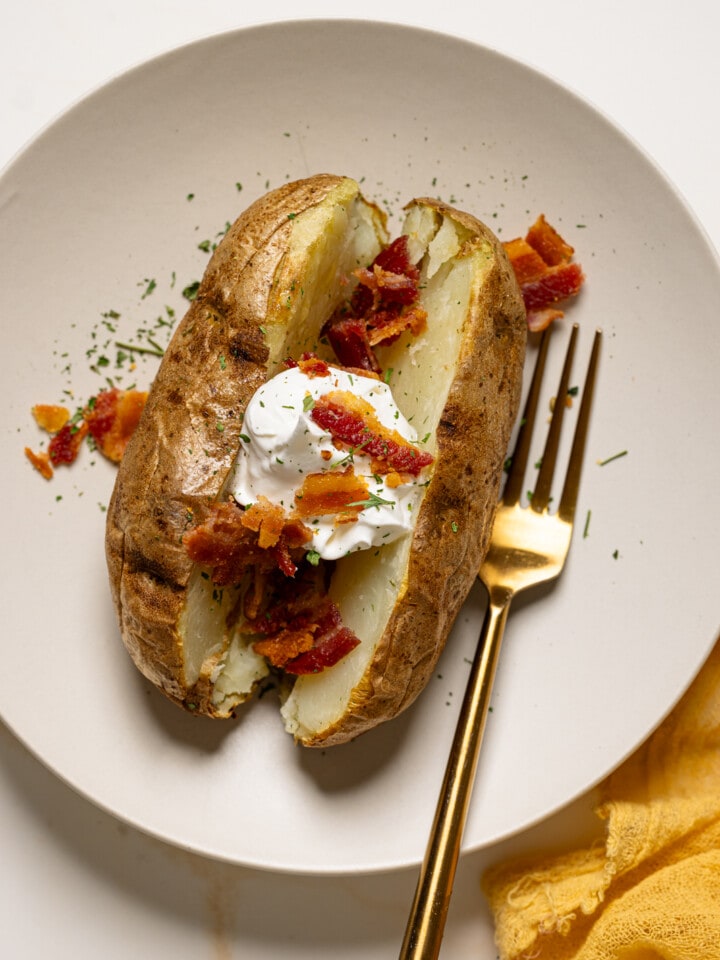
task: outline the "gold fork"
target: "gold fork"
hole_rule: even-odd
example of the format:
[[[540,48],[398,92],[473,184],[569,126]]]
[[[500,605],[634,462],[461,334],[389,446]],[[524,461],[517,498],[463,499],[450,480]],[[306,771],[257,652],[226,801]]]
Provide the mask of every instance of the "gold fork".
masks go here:
[[[520,504],[524,479],[547,353],[551,326],[542,334],[536,363],[501,502],[497,509],[488,553],[478,573],[488,592],[489,604],[460,713],[401,951],[399,960],[429,960],[439,955],[484,728],[503,634],[511,601],[517,593],[557,577],[563,569],[571,540],[600,347],[601,331],[595,334],[558,512],[549,513],[551,486],[555,467],[577,333],[577,324],[573,325],[536,484],[526,508]]]

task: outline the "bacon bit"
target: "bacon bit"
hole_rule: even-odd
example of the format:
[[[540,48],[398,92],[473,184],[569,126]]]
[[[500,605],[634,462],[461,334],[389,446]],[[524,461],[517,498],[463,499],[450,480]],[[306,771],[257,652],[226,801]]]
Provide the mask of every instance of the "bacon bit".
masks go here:
[[[138,422],[147,398],[147,392],[113,389],[99,392],[82,411],[79,415],[70,420],[70,413],[66,408],[58,405],[38,404],[32,408],[32,414],[40,427],[53,435],[46,453],[36,454],[26,448],[25,453],[32,464],[47,480],[53,477],[53,466],[72,464],[77,458],[82,442],[89,433],[93,438],[99,451],[113,462],[119,463]]]
[[[119,463],[130,439],[138,423],[147,399],[148,392],[113,388],[111,390],[101,391],[84,410],[84,418],[100,452],[113,462]]]
[[[548,265],[537,250],[532,247],[525,238],[516,238],[505,243],[505,248],[516,276],[519,285],[536,280],[544,274]]]
[[[263,549],[276,546],[283,532],[286,518],[283,508],[272,503],[265,497],[260,495],[256,503],[252,504],[241,516],[241,522],[244,527],[258,534],[258,545]]]
[[[82,443],[88,433],[88,425],[81,419],[77,424],[68,423],[54,435],[49,444],[48,451],[51,462],[56,467],[61,464],[69,465],[75,461]]]
[[[557,302],[579,294],[584,278],[580,265],[575,263],[569,263],[549,267],[544,276],[534,281],[523,285],[522,291],[527,310],[542,310]]]
[[[305,675],[318,673],[336,664],[360,644],[360,640],[349,628],[339,625],[321,632],[319,637],[315,637],[315,644],[312,649],[285,664],[285,672],[294,675]]]
[[[367,288],[373,295],[373,309],[377,310],[381,303],[392,303],[409,304],[413,303],[417,295],[417,283],[418,275],[417,270],[412,270],[412,276],[405,273],[396,273],[385,270],[375,261],[371,268],[359,269],[354,273],[360,284]]]
[[[322,331],[328,339],[340,362],[344,365],[380,372],[380,367],[374,353],[373,346],[392,343],[404,330],[410,330],[415,336],[425,328],[427,317],[424,310],[416,306],[419,293],[419,269],[409,260],[407,238],[401,235],[379,254],[369,267],[356,270],[353,275],[359,280],[349,302],[332,316]]]
[[[343,625],[339,609],[326,595],[308,594],[305,600],[305,606],[295,612],[279,630],[253,644],[253,649],[270,660],[272,665],[292,675],[300,675],[316,673],[334,665],[360,643],[359,638],[348,628]]]
[[[274,666],[278,668],[283,668],[287,662],[312,649],[314,642],[314,633],[308,629],[286,629],[273,636],[254,643],[253,648],[255,652],[264,657]]]
[[[399,473],[394,470],[389,470],[385,476],[385,482],[387,487],[391,489],[395,489],[412,481],[411,475]],[[373,468],[373,473],[381,472]]]
[[[314,355],[309,353],[305,353],[297,364],[301,371],[309,377],[324,377],[330,375],[330,369],[328,365],[325,361]]]
[[[417,297],[417,284],[420,278],[420,272],[415,264],[410,261],[406,236],[400,236],[376,256],[372,264],[372,270],[376,277],[383,277],[378,286],[387,288],[391,292],[389,296],[382,296],[383,300],[387,301],[394,297],[395,302],[413,303]],[[364,271],[356,270],[355,275],[359,280]],[[356,296],[363,296],[360,290],[356,290]],[[393,276],[401,279],[392,279]]]
[[[36,453],[26,446],[24,452],[26,456],[35,469],[47,480],[52,479],[54,473],[49,454],[45,452]]]
[[[398,433],[383,426],[377,418],[372,407],[362,399],[346,391],[333,391],[317,399],[310,414],[313,421],[343,443],[386,464],[399,473],[406,473],[416,476],[427,466],[435,459],[429,454],[414,447]]]
[[[543,310],[535,310],[527,311],[527,324],[529,332],[540,332],[550,325],[556,319],[562,319],[564,312],[554,308],[547,308]]]
[[[277,550],[284,544],[288,551],[300,548],[310,539],[311,533],[299,520],[287,519],[277,546],[262,550],[258,545],[255,532],[242,523],[247,513],[230,501],[214,504],[209,519],[186,534],[182,541],[193,562],[212,567],[212,581],[219,586],[239,583],[248,572],[253,575],[242,602],[245,619],[241,628],[244,632],[259,635],[252,647],[274,666],[291,674],[314,673],[335,664],[360,642],[356,635],[343,625],[340,611],[327,594],[325,569],[298,557],[298,578],[290,580],[278,559]],[[237,604],[230,615],[234,624],[239,613]]]
[[[239,583],[251,568],[258,567],[261,571],[270,572],[278,569],[287,577],[293,577],[297,571],[302,549],[312,536],[311,531],[299,520],[285,516],[281,532],[273,546],[262,547],[259,541],[265,516],[263,507],[246,523],[250,510],[245,511],[233,502],[223,502],[212,505],[209,518],[186,533],[183,538],[183,544],[190,559],[199,564],[212,568],[212,581],[220,587]],[[267,535],[271,540],[274,535],[274,521],[271,519]],[[257,531],[252,529],[260,517]]]
[[[327,338],[335,354],[342,365],[379,374],[381,369],[368,338],[367,326],[365,320],[361,317],[336,315],[325,325],[322,332]]]
[[[72,464],[76,459],[83,441],[89,431],[87,425],[82,418],[76,422],[70,421],[70,412],[63,406],[38,404],[32,408],[33,416],[40,427],[53,435],[46,452],[36,453],[26,446],[24,453],[33,466],[45,479],[50,480],[54,475],[54,467]]]
[[[346,511],[337,513],[334,520],[334,526],[339,526],[357,522],[359,513],[360,505],[349,506]],[[369,494],[366,494],[366,499],[369,498]]]
[[[521,289],[527,313],[528,329],[534,332],[543,330],[555,320],[563,317],[564,313],[553,306],[557,303],[578,294],[584,282],[584,275],[579,264],[571,262],[574,250],[541,214],[525,236],[508,241],[504,245]]]
[[[552,267],[570,261],[575,252],[573,247],[565,241],[553,226],[548,223],[542,213],[529,230],[526,239],[529,245],[538,252],[544,262]]]
[[[298,515],[303,518],[332,514],[353,514],[349,519],[354,520],[362,509],[360,505],[350,506],[358,501],[366,501],[370,493],[365,478],[355,476],[354,467],[350,466],[343,471],[333,471],[309,474],[304,478],[303,483],[295,495],[295,503]]]
[[[51,434],[55,434],[65,426],[70,419],[70,412],[65,406],[46,404],[38,404],[32,407],[32,414],[38,426],[45,431]]]
[[[573,398],[571,394],[566,394],[564,400],[564,404],[566,408],[571,408],[573,404]],[[551,413],[554,412],[555,407],[557,403],[557,396],[552,396],[549,401],[549,409]]]
[[[249,618],[243,629],[249,632],[270,636],[288,628],[298,629],[305,628],[315,622],[329,600],[325,582],[326,571],[320,564],[313,566],[305,561],[300,568],[297,577],[291,580],[283,576],[279,576],[277,571],[268,574],[265,586],[265,595],[263,603],[256,617]]]
[[[410,330],[414,337],[423,332],[427,327],[427,311],[417,306],[412,306],[394,314],[384,310],[375,315],[373,323],[368,329],[368,340],[371,346],[383,343],[389,344],[398,338],[406,330]]]

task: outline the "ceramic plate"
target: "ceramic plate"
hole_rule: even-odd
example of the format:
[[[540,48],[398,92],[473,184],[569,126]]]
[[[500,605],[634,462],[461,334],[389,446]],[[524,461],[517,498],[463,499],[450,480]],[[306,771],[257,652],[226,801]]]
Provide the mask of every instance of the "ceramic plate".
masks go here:
[[[274,694],[267,695],[229,724],[195,720],[170,704],[140,677],[122,648],[109,599],[103,551],[104,512],[113,485],[113,468],[85,448],[76,464],[46,483],[23,458],[23,447],[41,444],[29,410],[35,402],[81,403],[107,382],[149,384],[157,361],[143,354],[132,371],[117,344],[150,335],[162,346],[173,317],[184,309],[183,290],[201,275],[210,245],[243,207],[269,187],[323,170],[354,175],[398,224],[402,203],[416,195],[437,195],[473,212],[510,240],[544,212],[574,246],[587,275],[587,288],[567,316],[582,327],[576,378],[580,381],[593,329],[603,326],[605,342],[574,543],[566,572],[558,584],[516,603],[510,619],[464,845],[484,846],[536,821],[590,787],[640,742],[682,693],[708,653],[717,629],[718,444],[716,360],[720,353],[720,274],[713,252],[671,186],[632,142],[586,103],[542,75],[492,51],[435,33],[367,22],[291,22],[213,37],[160,57],[118,78],[78,104],[34,141],[0,179],[0,256],[4,374],[2,441],[5,501],[2,561],[4,593],[0,709],[7,724],[56,774],[103,808],[159,838],[211,856],[260,867],[308,873],[369,872],[414,863],[421,858],[459,702],[486,603],[480,586],[472,591],[429,688],[405,715],[347,746],[316,753],[295,747],[282,729]],[[560,324],[551,348],[556,368],[567,330]]]

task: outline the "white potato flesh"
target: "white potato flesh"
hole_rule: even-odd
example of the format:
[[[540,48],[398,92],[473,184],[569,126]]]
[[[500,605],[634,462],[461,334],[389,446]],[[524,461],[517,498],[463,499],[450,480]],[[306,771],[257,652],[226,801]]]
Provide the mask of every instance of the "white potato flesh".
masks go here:
[[[269,674],[269,668],[266,660],[252,649],[251,643],[254,639],[235,630],[223,658],[216,668],[213,690],[213,703],[220,711],[229,712],[248,697],[257,683]]]
[[[279,370],[287,357],[297,358],[304,352],[322,353],[319,341],[320,331],[325,321],[348,295],[353,271],[371,263],[381,248],[377,237],[385,235],[379,211],[352,196],[346,203],[336,203],[328,207],[322,204],[303,213],[294,224],[288,250],[275,278],[276,289],[268,310],[267,325],[267,340],[271,355],[276,358],[275,366],[269,372],[270,377]]]
[[[404,228],[411,231],[410,249],[427,248],[421,272],[421,304],[428,314],[428,329],[419,337],[404,336],[382,352],[381,362],[384,370],[393,370],[390,381],[398,407],[416,429],[419,441],[427,437],[425,448],[434,453],[436,431],[452,383],[474,285],[483,282],[483,265],[490,269],[493,251],[476,250],[471,256],[454,259],[462,247],[464,230],[447,217],[439,221],[434,211],[418,207],[412,209]],[[299,739],[311,739],[330,729],[344,714],[369,664],[395,604],[402,601],[410,544],[410,537],[381,549],[352,554],[338,562],[329,592],[341,610],[343,621],[360,639],[362,643],[337,665],[320,673],[299,677],[281,710],[287,730]]]
[[[232,607],[231,591],[214,587],[207,574],[197,566],[192,572],[187,589],[187,600],[179,626],[179,631],[183,644],[185,672],[185,682],[188,688],[197,682],[205,662],[209,659],[218,657],[223,651],[226,644],[226,618]]]
[[[473,285],[482,281],[478,266],[484,254],[476,249],[470,257],[459,256],[466,231],[451,219],[419,205],[410,209],[404,228],[412,260],[421,260],[421,305],[428,313],[428,329],[420,337],[401,336],[392,346],[378,349],[383,370],[391,370],[390,383],[396,402],[430,452],[435,453],[435,435],[454,374]],[[348,293],[348,281],[357,267],[370,264],[379,250],[378,237],[384,234],[380,213],[349,196],[346,204],[313,207],[297,216],[288,250],[279,267],[268,313],[267,340],[272,356],[279,358],[273,374],[285,356],[297,356],[305,350],[325,352],[318,344],[318,332],[324,320]],[[359,637],[362,643],[336,665],[320,673],[297,678],[281,710],[287,730],[301,740],[320,735],[342,717],[371,660],[395,604],[402,601],[411,537],[407,537],[385,547],[351,554],[337,563],[329,594],[339,606],[344,624]],[[186,680],[190,686],[203,673],[213,679],[213,704],[226,715],[249,696],[270,668],[251,648],[252,638],[227,628],[227,617],[238,597],[237,590],[217,591],[199,569],[191,576],[181,630],[184,646]]]
[[[274,375],[288,356],[298,357],[304,351],[317,351],[319,332],[324,322],[347,294],[353,271],[372,262],[385,239],[384,220],[379,210],[360,199],[352,182],[348,180],[340,192],[335,190],[331,203],[321,203],[304,211],[295,219],[287,251],[277,270],[266,323],[266,337],[271,357],[278,358],[267,376]],[[187,600],[179,628],[183,646],[186,685],[191,686],[204,674],[213,680],[213,703],[219,713],[228,714],[251,694],[257,682],[270,672],[266,661],[252,650],[251,643],[256,637],[245,636],[227,627],[227,618],[238,598],[238,589],[213,587],[207,573],[197,568],[192,574],[187,590]]]

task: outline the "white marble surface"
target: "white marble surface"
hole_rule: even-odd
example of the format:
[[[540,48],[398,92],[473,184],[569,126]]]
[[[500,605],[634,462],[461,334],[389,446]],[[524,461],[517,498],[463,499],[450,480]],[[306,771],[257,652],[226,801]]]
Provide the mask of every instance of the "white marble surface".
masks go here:
[[[299,15],[294,4],[270,0],[254,8],[221,0],[126,0],[121,6],[97,0],[29,0],[5,8],[0,43],[0,165],[4,165],[41,129],[81,96],[125,69],[181,43],[240,26],[296,17],[361,17],[406,23],[467,37],[538,67],[592,102],[634,138],[668,175],[691,207],[716,246],[720,248],[720,133],[717,110],[720,74],[717,44],[720,10],[712,0],[690,0],[682,5],[610,0],[590,7],[566,0],[546,5],[517,0],[513,4],[431,5],[423,0],[364,4],[362,12],[342,2],[309,3]],[[169,847],[128,828],[75,794],[41,766],[0,724],[0,831],[3,863],[0,917],[4,957],[111,958],[174,956],[180,960],[354,957],[372,960],[396,956],[415,879],[414,871],[346,879],[299,878],[219,864]],[[492,849],[463,857],[442,955],[459,960],[496,957],[491,924],[477,884],[483,865],[515,851],[577,839],[590,828],[587,796],[548,821]]]

